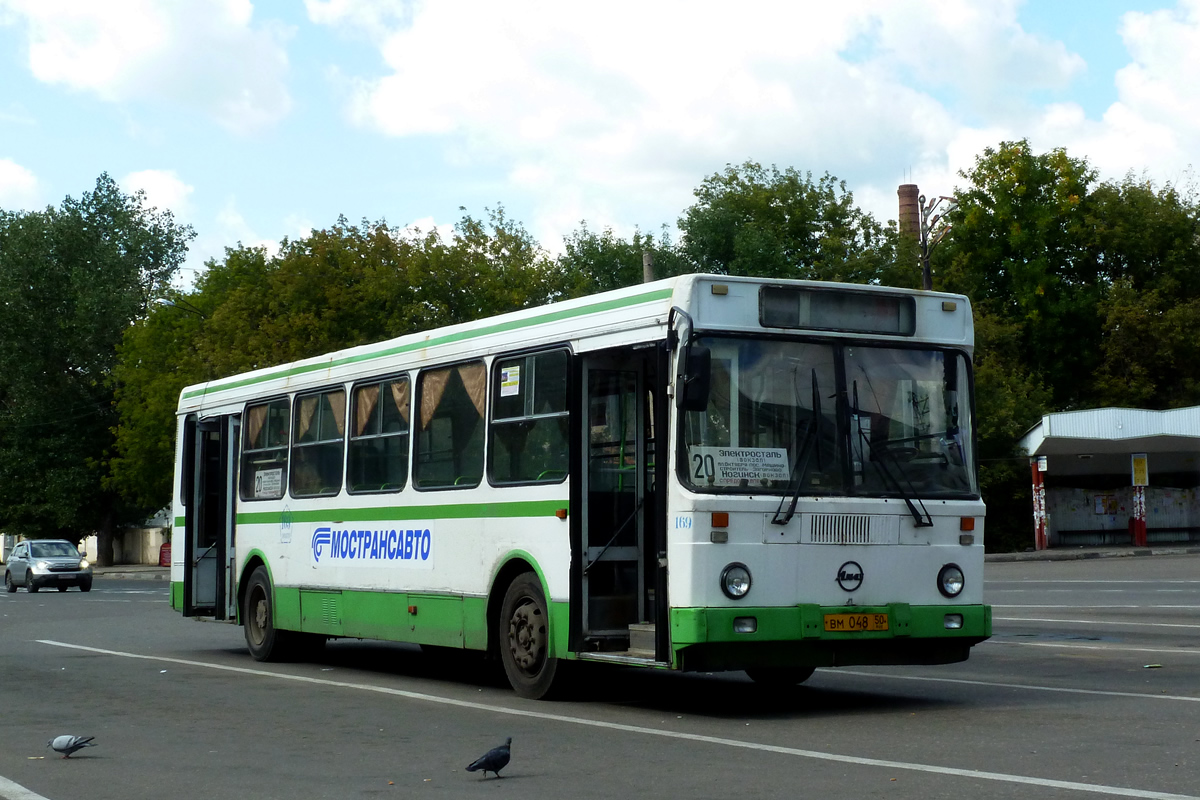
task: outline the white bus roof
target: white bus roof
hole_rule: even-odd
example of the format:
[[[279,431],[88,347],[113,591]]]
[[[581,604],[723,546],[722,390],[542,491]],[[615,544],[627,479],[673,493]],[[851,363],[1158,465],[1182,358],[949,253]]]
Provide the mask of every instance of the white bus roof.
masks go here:
[[[248,398],[277,395],[400,372],[418,366],[431,366],[463,359],[569,342],[576,353],[663,339],[672,306],[682,307],[693,317],[697,328],[759,333],[781,329],[764,327],[759,323],[757,286],[767,285],[912,296],[917,299],[917,336],[870,335],[879,341],[933,341],[971,351],[973,344],[970,303],[965,296],[855,284],[781,280],[693,273],[408,335],[185,387],[180,396],[179,413],[227,413],[242,406]],[[862,337],[858,334],[822,331],[820,335]]]

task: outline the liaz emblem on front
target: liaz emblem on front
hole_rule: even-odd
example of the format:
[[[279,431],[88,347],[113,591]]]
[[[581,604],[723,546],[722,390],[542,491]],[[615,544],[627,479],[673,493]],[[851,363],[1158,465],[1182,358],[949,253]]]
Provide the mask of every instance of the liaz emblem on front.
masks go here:
[[[863,568],[857,562],[849,561],[839,567],[836,580],[839,586],[844,590],[848,592],[852,592],[860,588],[863,582]]]

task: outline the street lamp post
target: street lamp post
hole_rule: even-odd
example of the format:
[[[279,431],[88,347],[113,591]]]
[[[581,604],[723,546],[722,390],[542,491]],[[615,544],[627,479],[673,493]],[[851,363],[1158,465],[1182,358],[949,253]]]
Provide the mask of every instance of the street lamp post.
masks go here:
[[[198,316],[206,320],[206,315],[196,308],[182,299],[174,300],[163,298],[157,298],[153,301],[156,305],[175,308]]]
[[[918,200],[921,214],[920,239],[923,289],[932,290],[932,279],[930,263],[930,253],[949,231],[951,227],[945,220],[945,215],[957,209],[957,203],[954,197],[944,196],[933,198],[927,203],[925,195],[921,195]],[[942,214],[933,213],[944,200],[949,204]]]

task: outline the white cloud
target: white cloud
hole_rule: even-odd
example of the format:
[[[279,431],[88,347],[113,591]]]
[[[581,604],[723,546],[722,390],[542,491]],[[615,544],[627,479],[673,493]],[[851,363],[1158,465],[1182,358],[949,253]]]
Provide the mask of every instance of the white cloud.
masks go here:
[[[39,81],[93,93],[110,102],[148,101],[173,103],[197,108],[234,132],[249,133],[274,123],[288,112],[292,104],[285,82],[288,60],[283,44],[289,33],[276,24],[254,24],[250,0],[192,0],[180,3],[139,0],[0,0],[0,22],[19,23],[26,29],[29,69]]]
[[[884,219],[895,216],[894,193],[904,171],[952,179],[948,148],[968,133],[927,86],[968,98],[980,95],[974,114],[991,131],[990,119],[1019,119],[1025,89],[1063,87],[1085,66],[1061,44],[1029,35],[1017,23],[1018,0],[900,0],[872,3],[772,2],[749,0],[733,12],[727,2],[618,0],[598,7],[544,0],[511,5],[479,0],[445,0],[422,4],[373,0],[306,0],[312,22],[352,28],[373,24],[386,73],[349,82],[349,117],[358,124],[394,137],[440,137],[446,160],[507,170],[510,183],[538,198],[529,224],[534,235],[551,248],[583,218],[600,228],[608,218],[624,217],[623,234],[669,222],[692,201],[691,191],[704,176],[747,159],[836,174],[879,205],[871,210]]]
[[[9,210],[32,210],[39,201],[40,195],[38,179],[33,172],[10,159],[0,158],[0,209]]]
[[[128,174],[118,182],[126,191],[133,192],[140,190],[144,192],[149,206],[171,211],[176,217],[185,217],[191,212],[189,198],[195,188],[181,180],[173,170],[144,170]]]
[[[1146,172],[1160,181],[1176,182],[1187,177],[1200,149],[1200,86],[1194,78],[1200,73],[1200,0],[1180,0],[1175,8],[1148,13],[1128,12],[1122,19],[1120,33],[1132,61],[1117,72],[1115,84],[1118,98],[1099,119],[1089,119],[1079,105],[1068,103],[1052,105],[1043,110],[1027,135],[1041,148],[1065,147],[1072,156],[1085,156],[1105,179],[1118,178],[1129,172]]]

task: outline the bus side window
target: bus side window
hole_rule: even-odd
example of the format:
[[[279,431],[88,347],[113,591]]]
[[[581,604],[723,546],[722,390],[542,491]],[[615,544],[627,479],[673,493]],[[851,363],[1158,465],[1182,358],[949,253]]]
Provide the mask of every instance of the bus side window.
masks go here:
[[[353,493],[396,492],[406,485],[408,474],[408,456],[410,421],[410,384],[407,376],[355,387],[353,395],[352,424],[347,466],[349,491]]]
[[[288,439],[290,407],[288,398],[281,398],[264,403],[247,405],[245,415],[245,443],[242,454],[240,495],[243,500],[279,499],[284,495],[288,462]]]
[[[293,496],[298,497],[337,495],[341,490],[346,398],[345,390],[339,389],[297,397],[294,423],[290,487]]]
[[[418,403],[417,436],[414,459],[414,486],[419,489],[468,488],[479,485],[483,474],[484,411],[486,398],[486,366],[481,360],[463,364],[422,371],[418,377]]]
[[[564,349],[550,352],[497,360],[494,367],[489,455],[489,478],[493,484],[538,483],[557,483],[566,479],[568,468],[568,435],[569,422],[567,410],[569,355]]]

